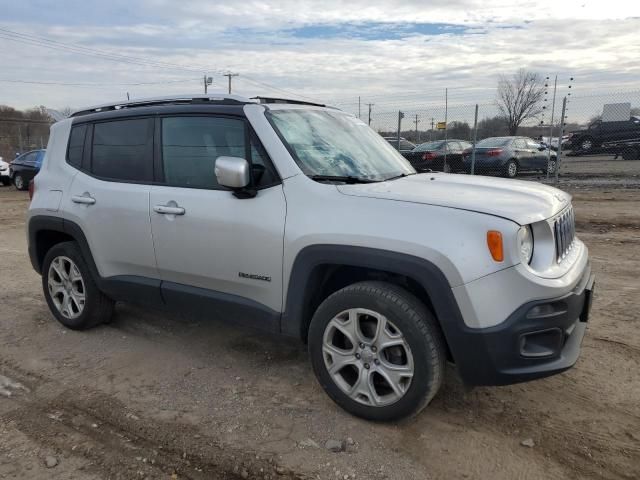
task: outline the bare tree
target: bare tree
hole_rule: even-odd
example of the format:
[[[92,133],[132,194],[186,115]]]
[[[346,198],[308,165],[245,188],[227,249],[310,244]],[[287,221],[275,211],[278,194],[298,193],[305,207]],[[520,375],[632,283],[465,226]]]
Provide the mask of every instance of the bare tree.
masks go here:
[[[516,135],[521,124],[528,119],[533,118],[540,114],[542,110],[541,102],[544,96],[544,85],[540,76],[535,73],[521,69],[510,78],[503,76],[500,77],[498,84],[497,98],[496,102],[501,114],[505,119],[508,129],[510,135]]]

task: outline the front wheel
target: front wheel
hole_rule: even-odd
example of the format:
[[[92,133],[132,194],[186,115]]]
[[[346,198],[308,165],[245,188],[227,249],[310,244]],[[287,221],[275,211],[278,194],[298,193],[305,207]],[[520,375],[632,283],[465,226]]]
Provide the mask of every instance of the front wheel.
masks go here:
[[[588,137],[585,137],[579,141],[579,151],[582,153],[589,153],[593,150],[594,146],[594,142],[592,138]]]
[[[404,289],[386,282],[368,281],[354,284],[337,291],[322,302],[315,313],[310,325],[308,339],[311,362],[318,381],[330,397],[345,410],[357,416],[370,420],[389,421],[414,415],[421,411],[437,393],[443,378],[446,358],[443,337],[433,316],[420,300]]]
[[[552,159],[548,161],[547,169],[547,173],[552,174],[554,174],[556,170],[557,166],[557,161],[553,159]]]

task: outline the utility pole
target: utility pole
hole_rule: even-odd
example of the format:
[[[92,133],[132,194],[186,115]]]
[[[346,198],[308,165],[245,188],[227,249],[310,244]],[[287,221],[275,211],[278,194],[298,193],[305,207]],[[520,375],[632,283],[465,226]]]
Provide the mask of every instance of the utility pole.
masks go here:
[[[414,123],[415,121],[416,136],[417,142],[420,142],[420,137],[418,128],[418,124],[420,121],[418,118],[418,114],[415,114],[415,118]]]
[[[228,92],[230,95],[232,90],[231,85],[231,81],[232,77],[235,77],[240,75],[237,73],[233,73],[229,72],[227,73],[222,75],[228,77]]]
[[[361,98],[362,97],[358,96],[358,117],[360,120],[361,116]]]
[[[433,116],[431,119],[431,128],[429,136],[429,139],[430,141],[433,140],[433,132],[435,124],[435,120]]]
[[[369,127],[371,124],[371,120],[372,106],[374,106],[374,104],[372,103],[368,103],[368,123]]]
[[[204,94],[207,95],[208,85],[211,85],[213,81],[212,77],[204,75],[203,80],[204,90]]]

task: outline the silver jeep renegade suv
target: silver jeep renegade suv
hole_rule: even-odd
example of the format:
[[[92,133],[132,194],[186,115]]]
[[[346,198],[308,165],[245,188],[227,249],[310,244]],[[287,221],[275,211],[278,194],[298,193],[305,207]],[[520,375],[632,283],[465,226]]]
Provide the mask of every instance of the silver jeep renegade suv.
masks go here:
[[[414,415],[427,405],[441,386],[447,360],[453,364],[464,383],[471,385],[500,385],[535,379],[566,370],[576,362],[586,327],[594,283],[585,246],[574,234],[574,216],[569,195],[550,187],[530,182],[437,173],[417,174],[402,156],[358,118],[326,106],[276,99],[197,95],[154,99],[87,108],[52,126],[44,166],[34,181],[27,226],[31,264],[42,276],[44,295],[53,315],[68,328],[85,329],[109,320],[116,301],[137,302],[247,325],[300,338],[307,343],[315,375],[329,396],[347,411],[367,419],[388,420]]]

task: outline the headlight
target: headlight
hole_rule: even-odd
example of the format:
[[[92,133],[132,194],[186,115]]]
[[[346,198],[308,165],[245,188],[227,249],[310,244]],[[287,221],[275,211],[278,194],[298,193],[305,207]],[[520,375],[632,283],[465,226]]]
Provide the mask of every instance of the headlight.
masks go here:
[[[517,237],[517,245],[521,260],[525,264],[530,264],[532,256],[534,247],[533,242],[533,237],[530,226],[524,226],[519,229]]]

